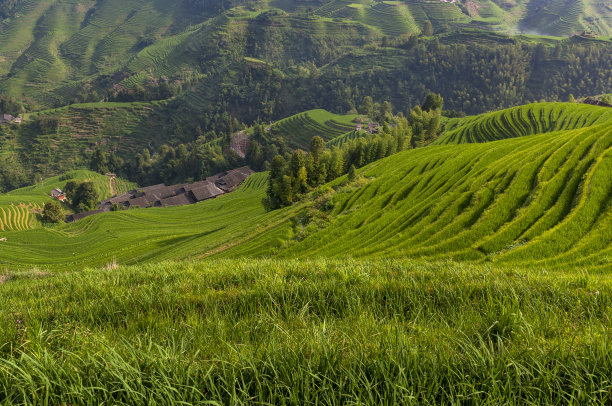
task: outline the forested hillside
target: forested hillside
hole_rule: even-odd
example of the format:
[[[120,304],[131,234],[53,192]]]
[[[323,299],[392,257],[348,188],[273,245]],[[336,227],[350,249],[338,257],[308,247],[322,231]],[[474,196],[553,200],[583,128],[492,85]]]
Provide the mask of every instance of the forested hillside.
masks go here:
[[[190,177],[200,177],[242,163],[226,151],[230,136],[257,123],[270,123],[316,108],[339,114],[356,114],[368,96],[376,103],[389,102],[394,113],[406,114],[430,92],[440,93],[445,100],[445,107],[451,115],[476,114],[536,101],[565,101],[570,97],[609,93],[612,88],[612,42],[606,37],[581,36],[563,37],[506,36],[517,31],[509,27],[535,23],[522,20],[527,15],[558,16],[575,28],[556,34],[569,36],[587,22],[605,34],[606,8],[583,0],[579,8],[563,7],[561,1],[501,3],[489,1],[448,3],[438,2],[368,2],[348,3],[340,0],[244,1],[164,1],[104,0],[70,3],[58,0],[3,1],[0,37],[0,112],[23,116],[22,125],[0,126],[0,191],[31,184],[37,176],[53,176],[75,168],[89,167],[93,152],[100,150],[119,162],[147,163],[149,156],[174,158],[175,152],[161,151],[164,144],[178,151],[182,144],[205,161]],[[286,134],[286,148],[295,148],[297,135]],[[298,128],[302,138],[321,134],[307,134]]]

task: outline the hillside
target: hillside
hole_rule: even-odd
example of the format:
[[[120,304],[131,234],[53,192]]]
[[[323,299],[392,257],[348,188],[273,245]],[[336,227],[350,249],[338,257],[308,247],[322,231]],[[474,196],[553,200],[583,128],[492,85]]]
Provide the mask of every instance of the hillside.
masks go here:
[[[102,264],[114,258],[121,263],[215,256],[339,257],[448,259],[525,265],[525,266],[610,268],[610,215],[612,122],[583,128],[474,144],[435,146],[402,152],[367,166],[359,171],[362,179],[344,186],[345,177],[332,182],[319,199],[266,213],[261,205],[266,186],[266,174],[253,175],[239,190],[227,196],[187,207],[167,209],[151,209],[98,215],[73,225],[8,234],[0,258],[6,265],[21,266],[37,265],[75,267],[87,264]],[[556,111],[562,105],[541,106]],[[527,106],[528,112],[539,106]]]
[[[119,178],[112,179],[112,186],[109,177],[93,172],[84,170],[77,170],[58,176],[46,179],[32,186],[14,190],[8,193],[0,194],[0,231],[21,231],[40,227],[40,220],[39,216],[46,202],[51,200],[50,191],[55,188],[63,189],[64,185],[71,180],[79,182],[87,181],[92,182],[102,200],[115,194],[121,194],[137,185]]]
[[[557,103],[548,103],[523,106],[497,112],[484,114],[479,116],[453,120],[447,124],[445,133],[434,143],[440,145],[445,144],[478,143],[529,135],[584,128],[605,123],[612,121],[612,109],[581,104]]]

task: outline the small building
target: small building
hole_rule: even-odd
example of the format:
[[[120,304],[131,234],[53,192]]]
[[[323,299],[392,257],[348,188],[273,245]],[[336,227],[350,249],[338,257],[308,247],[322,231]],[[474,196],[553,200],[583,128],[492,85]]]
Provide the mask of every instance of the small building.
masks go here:
[[[15,117],[9,114],[1,114],[0,117],[0,124],[8,124],[14,121],[15,119]]]
[[[189,194],[191,195],[192,199],[198,202],[216,197],[223,194],[223,190],[222,190],[212,183],[208,182],[207,183],[196,188],[190,189]]]
[[[355,127],[355,131],[358,132],[362,130],[363,130],[364,125],[362,124],[357,124]]]
[[[371,134],[378,133],[379,131],[380,126],[379,123],[375,122],[369,122],[368,125],[368,127],[366,131]]]
[[[51,197],[63,202],[64,200],[65,202],[65,196],[64,192],[61,189],[55,188],[51,191]]]
[[[17,117],[12,121],[16,124],[21,124],[23,119],[21,118],[23,117]]]

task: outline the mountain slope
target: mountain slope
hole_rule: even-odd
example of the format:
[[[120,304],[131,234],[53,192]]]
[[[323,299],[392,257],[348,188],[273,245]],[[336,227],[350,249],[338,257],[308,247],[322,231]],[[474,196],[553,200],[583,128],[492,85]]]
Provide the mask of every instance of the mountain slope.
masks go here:
[[[239,190],[221,198],[182,208],[132,210],[126,212],[101,214],[52,230],[42,229],[8,234],[0,255],[0,260],[12,266],[41,265],[67,267],[104,263],[114,257],[121,263],[214,256],[351,257],[400,257],[495,262],[528,266],[603,269],[612,268],[612,126],[610,122],[588,127],[484,143],[436,146],[402,152],[360,169],[361,180],[344,186],[345,178],[338,179],[307,201],[266,214],[260,202],[266,187],[266,174],[255,175]]]
[[[539,103],[509,109],[497,112],[484,114],[479,116],[453,120],[447,126],[447,131],[435,141],[437,145],[480,142],[485,142],[508,138],[566,130],[583,128],[612,121],[612,108],[600,107],[583,104],[567,103]]]

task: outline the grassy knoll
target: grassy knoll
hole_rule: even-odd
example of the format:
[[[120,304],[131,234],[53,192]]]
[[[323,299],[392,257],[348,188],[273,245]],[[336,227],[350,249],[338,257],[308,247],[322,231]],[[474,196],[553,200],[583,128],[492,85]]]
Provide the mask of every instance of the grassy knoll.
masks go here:
[[[403,152],[361,168],[357,181],[349,183],[342,177],[315,192],[306,201],[288,208],[266,213],[260,204],[266,188],[266,174],[253,175],[239,190],[220,198],[185,207],[134,210],[99,215],[56,228],[8,233],[0,251],[0,261],[7,267],[44,266],[54,268],[73,268],[110,262],[113,257],[121,264],[209,256],[240,257],[278,256],[290,258],[336,257],[449,259],[565,269],[612,269],[611,199],[612,187],[612,122],[584,128],[482,143],[434,146]]]
[[[463,403],[486,404],[603,404],[611,401],[610,312],[612,308],[612,281],[608,274],[551,272],[513,267],[403,261],[328,261],[223,260],[188,263],[165,263],[113,269],[91,269],[51,274],[35,270],[2,274],[0,294],[1,324],[0,399],[1,404],[173,404],[177,403],[236,404],[442,404]]]

